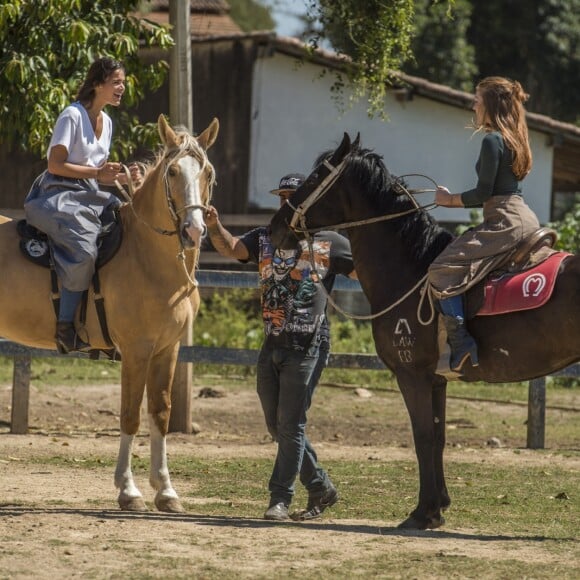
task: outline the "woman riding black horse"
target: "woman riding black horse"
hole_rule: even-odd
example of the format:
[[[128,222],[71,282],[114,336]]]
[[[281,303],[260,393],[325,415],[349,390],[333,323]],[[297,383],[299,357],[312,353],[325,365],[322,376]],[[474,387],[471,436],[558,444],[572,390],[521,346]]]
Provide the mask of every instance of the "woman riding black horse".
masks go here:
[[[469,357],[473,366],[478,366],[477,344],[466,328],[463,301],[463,294],[486,276],[523,240],[539,229],[538,219],[522,198],[521,182],[531,170],[532,159],[523,104],[528,98],[519,82],[499,77],[488,77],[478,84],[473,105],[476,129],[485,131],[476,167],[478,178],[476,187],[460,194],[451,194],[447,188],[439,186],[434,197],[437,205],[448,207],[483,207],[483,223],[469,230],[455,240],[434,260],[429,269],[429,284],[443,314],[451,351],[450,368],[458,372]]]

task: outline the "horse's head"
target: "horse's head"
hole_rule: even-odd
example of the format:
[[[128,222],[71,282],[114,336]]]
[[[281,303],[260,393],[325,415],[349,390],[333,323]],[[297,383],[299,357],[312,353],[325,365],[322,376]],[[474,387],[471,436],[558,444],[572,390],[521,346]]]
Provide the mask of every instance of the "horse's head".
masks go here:
[[[199,248],[201,240],[206,230],[203,215],[210,201],[212,187],[215,181],[215,174],[213,166],[209,161],[206,152],[215,142],[219,129],[219,121],[215,118],[201,134],[195,137],[184,130],[175,130],[170,127],[164,115],[160,115],[158,122],[159,134],[165,147],[161,162],[165,192],[169,210],[184,248],[188,249]]]
[[[338,205],[330,192],[338,184],[348,156],[352,150],[358,146],[359,136],[352,143],[349,134],[345,133],[342,142],[330,155],[324,155],[302,185],[293,193],[286,203],[276,212],[271,221],[271,238],[275,246],[282,249],[295,247],[296,239],[303,239],[307,228],[319,228],[338,224],[342,219]]]

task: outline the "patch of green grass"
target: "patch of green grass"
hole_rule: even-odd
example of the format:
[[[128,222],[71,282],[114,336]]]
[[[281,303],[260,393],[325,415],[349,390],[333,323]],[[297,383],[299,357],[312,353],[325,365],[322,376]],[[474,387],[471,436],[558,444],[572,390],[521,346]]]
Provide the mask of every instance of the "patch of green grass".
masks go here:
[[[446,516],[449,531],[456,527],[474,530],[476,534],[525,537],[539,541],[561,542],[562,550],[567,543],[576,541],[580,522],[580,495],[578,491],[578,471],[559,466],[548,468],[532,465],[477,463],[462,458],[461,462],[448,462],[446,467],[448,488],[453,502]],[[170,462],[171,475],[184,503],[190,510],[213,516],[231,516],[260,518],[269,500],[267,485],[272,466],[270,459],[245,459],[209,460],[175,456]],[[333,519],[364,519],[396,523],[402,521],[415,506],[418,474],[415,461],[342,460],[325,462],[325,466],[341,494],[341,500],[332,509]],[[97,463],[91,460],[73,464],[76,469],[110,469],[114,462],[109,459]],[[37,459],[36,463],[71,466],[70,458],[55,456],[47,459]],[[292,508],[303,508],[308,498],[299,482]],[[148,460],[137,458],[134,462],[135,472],[141,477],[148,472]],[[188,504],[188,498],[205,499],[203,503]]]

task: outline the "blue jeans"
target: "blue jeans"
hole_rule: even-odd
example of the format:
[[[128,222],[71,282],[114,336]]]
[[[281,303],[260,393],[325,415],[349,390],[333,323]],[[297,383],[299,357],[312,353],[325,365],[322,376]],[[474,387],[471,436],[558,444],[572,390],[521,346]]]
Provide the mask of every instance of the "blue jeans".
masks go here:
[[[316,454],[305,434],[306,414],[311,404],[313,393],[322,372],[328,362],[329,346],[327,340],[320,343],[315,339],[309,349],[303,352],[285,348],[274,348],[265,344],[260,351],[257,368],[257,389],[268,430],[278,444],[277,454],[269,485],[272,504],[282,501],[289,505],[294,494],[294,485],[297,473],[311,497],[322,496],[331,486],[327,473],[318,465]]]

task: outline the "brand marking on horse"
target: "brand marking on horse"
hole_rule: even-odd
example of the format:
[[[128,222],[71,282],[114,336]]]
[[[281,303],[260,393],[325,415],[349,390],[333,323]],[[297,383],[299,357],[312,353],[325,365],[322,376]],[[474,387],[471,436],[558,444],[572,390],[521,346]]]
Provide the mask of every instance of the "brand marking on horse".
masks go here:
[[[406,319],[402,318],[403,319],[399,319],[395,328],[394,334],[402,334],[404,333],[410,335],[412,334],[410,328],[410,327]]]
[[[542,292],[546,285],[546,278],[544,274],[540,273],[534,273],[526,277],[522,284],[522,292],[524,297],[536,297]]]
[[[416,339],[411,330],[407,319],[403,318],[399,319],[395,328],[392,344],[397,349],[400,360],[405,363],[413,363],[413,351],[411,350],[415,343]]]

